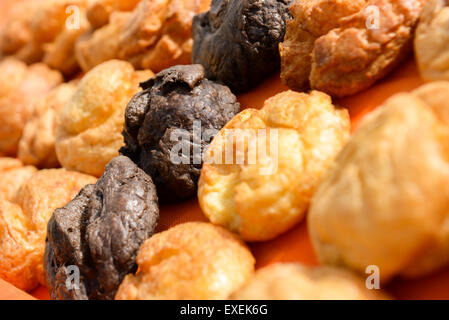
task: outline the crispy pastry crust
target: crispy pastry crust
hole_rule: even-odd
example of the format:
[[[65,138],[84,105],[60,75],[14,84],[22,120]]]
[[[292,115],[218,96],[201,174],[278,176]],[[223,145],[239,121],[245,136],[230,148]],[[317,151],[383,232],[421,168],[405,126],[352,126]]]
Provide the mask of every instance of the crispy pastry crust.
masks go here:
[[[192,222],[179,225],[161,233],[156,234],[142,245],[137,256],[137,262],[139,269],[136,275],[128,275],[121,284],[116,296],[116,300],[126,300],[201,299],[209,300],[218,299],[225,299],[235,290],[248,280],[254,271],[255,260],[248,248],[234,235],[225,229],[206,223]]]
[[[298,1],[291,9],[294,19],[288,23],[285,40],[280,46],[282,65],[281,77],[284,83],[294,90],[304,90],[310,85],[314,89],[339,97],[355,94],[369,87],[389,73],[411,50],[414,31],[424,4],[425,0],[409,1],[405,0],[314,0],[312,1]],[[376,27],[376,16],[380,19]]]
[[[349,136],[350,121],[347,110],[333,107],[330,96],[314,90],[309,94],[286,91],[267,100],[262,110],[247,109],[235,116],[216,136],[208,149],[199,182],[198,199],[203,212],[212,223],[224,226],[241,235],[245,241],[262,241],[274,238],[289,229],[304,218],[310,200],[318,184],[323,173],[343,146]],[[229,150],[236,150],[229,160]],[[260,135],[260,130],[266,133]]]
[[[100,65],[88,72],[79,83],[77,90],[70,100],[65,105],[61,113],[59,125],[56,130],[55,148],[58,159],[63,167],[67,169],[87,173],[98,177],[102,175],[105,167],[108,162],[118,155],[119,149],[124,145],[122,133],[126,105],[133,95],[139,91],[139,83],[153,75],[152,71],[134,71],[133,66],[124,61],[112,60]]]

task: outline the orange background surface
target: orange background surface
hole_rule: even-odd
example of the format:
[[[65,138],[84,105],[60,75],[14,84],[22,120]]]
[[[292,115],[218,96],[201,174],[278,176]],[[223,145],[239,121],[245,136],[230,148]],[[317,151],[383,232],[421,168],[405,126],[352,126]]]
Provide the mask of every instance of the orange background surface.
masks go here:
[[[372,88],[364,92],[354,96],[334,101],[337,105],[344,106],[349,110],[354,130],[362,117],[367,113],[384,102],[389,97],[398,92],[412,90],[423,83],[419,76],[413,59],[411,58],[385,79]],[[317,265],[317,261],[309,239],[305,220],[293,229],[273,240],[259,243],[248,244],[256,258],[256,267],[259,268],[275,262],[299,262],[309,265]],[[449,299],[449,267],[447,269],[427,277],[413,280],[396,279],[385,288],[397,299]],[[207,221],[200,210],[197,199],[193,199],[177,205],[162,206],[158,231],[163,231],[176,224],[191,221]],[[239,100],[243,108],[251,107],[261,108],[266,99],[278,93],[288,89],[280,81],[279,75],[275,75],[257,88],[249,93],[239,96]],[[45,287],[40,287],[29,295],[0,280],[0,299],[33,299],[33,297],[40,299],[48,299],[49,295]]]

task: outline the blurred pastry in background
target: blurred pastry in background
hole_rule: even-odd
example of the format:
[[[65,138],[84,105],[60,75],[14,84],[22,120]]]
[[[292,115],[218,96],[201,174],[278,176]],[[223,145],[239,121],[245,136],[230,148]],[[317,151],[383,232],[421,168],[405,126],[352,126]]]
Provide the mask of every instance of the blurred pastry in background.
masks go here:
[[[179,299],[192,300],[208,300],[225,299],[243,284],[249,280],[254,271],[255,260],[250,251],[239,238],[225,229],[208,223],[198,222],[190,222],[175,226],[168,230],[154,235],[141,246],[137,258],[138,270],[135,275],[127,275],[120,286],[115,298],[119,300],[175,300]]]
[[[1,41],[2,33],[5,27],[8,25],[9,21],[9,16],[13,5],[18,3],[20,1],[18,0],[2,0],[4,1],[0,1],[0,57],[2,56],[1,47]]]
[[[0,197],[0,278],[12,284],[22,290],[29,291],[41,284],[45,285],[43,262],[48,221],[54,210],[63,206],[71,200],[86,184],[95,183],[96,179],[93,177],[74,172],[67,171],[63,169],[52,169],[37,172],[24,182],[9,201]]]
[[[367,289],[365,279],[359,276],[345,270],[326,266],[310,267],[295,263],[278,263],[263,268],[256,271],[255,275],[243,286],[238,290],[232,294],[230,298],[234,300],[369,300],[388,299],[389,297],[381,290],[371,289]]]
[[[77,86],[77,82],[64,83],[51,90],[46,96],[35,103],[33,112],[24,128],[22,137],[19,143],[18,157],[24,164],[36,166],[40,168],[55,168],[60,166],[59,162],[56,155],[55,146],[55,130],[59,125],[60,115],[65,105],[75,93]]]
[[[207,10],[211,0],[141,0],[133,11],[112,11],[108,15],[107,24],[97,23],[100,28],[93,29],[79,40],[76,46],[76,53],[78,61],[84,71],[89,70],[100,63],[113,59],[119,59],[131,62],[136,69],[150,69],[157,72],[174,65],[183,64],[189,64],[193,41],[191,37],[191,28],[193,16],[198,13]],[[119,8],[121,6],[112,6]]]
[[[192,20],[195,14],[208,10],[210,6],[210,0],[142,0],[137,6],[128,22],[124,27],[120,36],[120,43],[119,58],[130,61],[136,68],[143,69],[150,69],[157,72],[174,65],[183,64],[189,64],[192,50],[193,42],[191,35]]]
[[[5,200],[10,201],[22,184],[30,178],[37,170],[34,166],[25,166],[19,159],[13,158],[0,157],[0,181],[2,182],[0,185],[0,198]]]
[[[18,60],[11,58],[5,58],[0,63],[0,155],[14,156],[17,154],[19,141],[26,123],[33,112],[34,103],[46,95],[52,89],[62,82],[62,75],[57,71],[50,70],[45,64],[39,63],[28,66],[24,63]]]
[[[30,0],[16,0],[15,3],[10,6],[4,21],[4,25],[0,31],[0,50],[3,56],[13,55],[27,63],[32,63],[40,61],[43,55],[42,48],[26,46],[32,42],[33,35],[32,32],[32,22],[39,9],[40,1]]]
[[[420,73],[424,80],[428,81],[441,80],[449,80],[449,3],[445,0],[428,0],[423,10],[417,29],[415,39],[415,54]]]
[[[91,29],[79,38],[75,46],[75,53],[76,59],[83,71],[86,72],[98,65],[109,60],[116,59],[118,56],[120,32],[127,21],[131,14],[130,12],[124,12],[119,11],[111,13],[109,23],[98,29]]]
[[[89,24],[86,17],[86,8],[88,0],[46,0],[39,12],[34,19],[33,24],[34,39],[42,46],[44,53],[42,62],[46,63],[49,67],[60,71],[67,76],[73,76],[79,69],[78,63],[75,58],[75,44],[78,38],[89,29]]]
[[[247,241],[262,241],[272,239],[288,230],[304,218],[311,198],[323,174],[348,139],[350,131],[350,122],[347,109],[336,109],[328,95],[314,90],[309,94],[286,91],[268,99],[261,110],[247,109],[238,114],[216,135],[207,151],[198,186],[198,197],[200,206],[204,214],[215,224],[221,225],[240,235]]]
[[[11,55],[27,63],[37,62],[41,60],[52,68],[60,71],[67,76],[73,75],[78,69],[78,64],[75,59],[74,52],[75,43],[78,37],[82,35],[89,27],[86,17],[86,8],[88,0],[56,0],[34,1],[21,0],[12,6],[9,17],[9,23],[2,30],[0,36],[0,48],[4,55]]]
[[[311,1],[297,1],[291,8],[294,19],[287,23],[287,28],[284,42],[280,44],[281,62],[281,80],[293,90],[303,91],[310,87],[337,97],[351,95],[366,89],[385,76],[412,51],[412,44],[415,28],[422,10],[425,0],[406,1],[402,0],[315,0]]]
[[[374,265],[379,268],[381,282],[387,282],[396,276],[407,277],[423,276],[449,264],[449,148],[449,82],[433,82],[410,93],[401,93],[393,96],[366,118],[327,172],[313,198],[308,217],[308,229],[317,255],[321,263],[347,267],[363,274],[368,266]]]
[[[55,148],[58,160],[64,168],[90,174],[98,177],[103,174],[106,164],[119,154],[119,150],[124,144],[122,133],[124,122],[124,114],[128,101],[140,90],[139,83],[155,75],[150,71],[135,71],[131,64],[124,61],[112,60],[99,65],[87,73],[81,80],[75,93],[64,106],[60,115],[59,124],[56,130]]]
[[[87,17],[91,26],[95,29],[102,27],[110,22],[110,17],[114,12],[119,11],[132,11],[141,0],[90,0],[89,5],[87,11]]]

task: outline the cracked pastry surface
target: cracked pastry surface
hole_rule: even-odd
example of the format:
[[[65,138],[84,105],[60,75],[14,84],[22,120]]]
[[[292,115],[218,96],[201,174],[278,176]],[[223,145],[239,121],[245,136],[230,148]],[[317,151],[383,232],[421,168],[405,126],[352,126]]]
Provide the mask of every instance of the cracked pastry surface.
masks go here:
[[[62,82],[62,77],[59,72],[51,70],[45,65],[40,63],[29,66],[19,60],[11,58],[5,58],[0,63],[0,155],[13,156],[17,155],[19,141],[22,135],[23,129],[26,123],[33,111],[33,107],[35,102],[46,95],[50,90]]]
[[[33,112],[25,125],[19,145],[18,157],[24,164],[33,165],[42,168],[54,168],[59,166],[59,162],[56,155],[55,146],[55,132],[56,128],[59,124],[59,117],[65,105],[76,91],[77,85],[75,82],[61,84],[52,90],[42,99],[35,103]]]
[[[150,71],[135,71],[129,63],[123,61],[111,60],[100,65],[88,72],[81,80],[76,91],[61,112],[59,125],[56,129],[55,147],[58,160],[64,168],[90,174],[98,177],[101,176],[107,163],[118,155],[118,151],[124,144],[121,133],[123,128],[125,108],[128,102],[139,89],[139,83],[149,78],[154,74]]]
[[[312,1],[298,1],[291,8],[294,19],[287,23],[285,41],[280,45],[281,63],[281,78],[286,85],[295,90],[305,90],[309,85],[314,89],[319,90],[338,97],[354,94],[369,87],[389,73],[411,50],[414,31],[424,4],[425,0],[410,1],[406,0],[314,0]]]
[[[323,173],[343,146],[349,136],[350,121],[347,110],[334,108],[330,96],[314,90],[309,94],[286,91],[266,100],[262,110],[248,109],[241,112],[228,123],[213,140],[206,154],[199,182],[198,197],[201,209],[212,223],[224,226],[240,234],[245,241],[262,241],[274,238],[284,232],[303,219],[314,191]]]
[[[93,183],[97,180],[93,177],[74,172],[67,171],[63,169],[52,169],[37,172],[24,182],[9,201],[0,197],[0,277],[20,289],[27,291],[34,289],[40,284],[45,284],[43,268],[43,258],[45,246],[45,239],[47,232],[47,223],[52,213],[55,209],[63,206],[73,198],[82,187],[89,183]]]
[[[164,202],[171,202],[188,198],[196,194],[198,180],[203,160],[202,156],[214,135],[241,110],[236,98],[227,87],[209,80],[205,78],[204,69],[201,65],[179,65],[164,70],[151,79],[141,84],[144,90],[135,95],[126,108],[124,132],[125,145],[119,152],[130,157],[146,172],[151,175],[157,188],[160,200]]]
[[[421,76],[427,81],[442,80],[449,80],[449,35],[448,31],[449,25],[449,2],[445,0],[428,0],[424,8],[416,31],[415,42],[415,54]]]
[[[407,277],[418,277],[436,270],[449,263],[448,201],[449,191],[449,155],[447,145],[449,137],[449,82],[434,82],[409,93],[396,94],[364,120],[355,134],[350,140],[327,173],[313,198],[308,217],[308,227],[315,250],[321,263],[348,267],[362,273],[369,264],[379,266],[381,282],[387,282],[396,276]]]
[[[243,286],[231,295],[230,299],[237,300],[368,300],[387,299],[388,297],[383,291],[366,289],[365,279],[345,270],[326,266],[310,267],[295,263],[278,263],[259,269],[251,279]]]
[[[248,248],[236,236],[225,229],[208,223],[192,222],[178,225],[166,231],[156,234],[145,242],[140,248],[137,258],[139,269],[136,275],[127,275],[122,283],[115,298],[119,300],[155,300],[172,299],[203,300],[226,299],[230,294],[248,280],[254,271],[255,260]]]
[[[207,78],[221,82],[230,87],[234,93],[245,92],[258,84],[268,76],[280,68],[280,59],[278,45],[284,39],[286,24],[286,20],[291,18],[288,6],[293,2],[289,0],[214,0],[209,11],[196,15],[193,21],[192,33],[194,40],[192,56],[192,62],[205,66]]]
[[[156,190],[150,177],[140,169],[127,157],[120,156],[110,161],[103,176],[95,184],[84,187],[74,199],[64,207],[55,211],[49,221],[44,263],[47,285],[51,293],[52,299],[73,300],[98,299],[112,300],[121,282],[126,274],[137,271],[136,258],[137,252],[141,244],[154,233],[159,215],[159,211]],[[77,289],[68,290],[66,284],[67,278],[71,275],[70,266],[77,266],[80,271],[81,280]]]

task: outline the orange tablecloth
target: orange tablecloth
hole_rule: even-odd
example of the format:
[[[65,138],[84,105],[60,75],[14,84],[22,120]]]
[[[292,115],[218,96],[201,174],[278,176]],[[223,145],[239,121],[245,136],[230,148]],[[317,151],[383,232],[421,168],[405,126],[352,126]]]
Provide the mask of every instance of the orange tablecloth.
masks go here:
[[[354,130],[359,120],[367,113],[382,103],[389,97],[395,93],[414,89],[423,83],[418,74],[413,59],[409,59],[389,77],[372,88],[360,94],[335,101],[336,103],[349,109]],[[259,268],[275,262],[291,262],[295,261],[310,265],[316,265],[317,261],[308,236],[305,221],[288,232],[273,240],[260,243],[250,243],[249,245],[257,261],[256,267]],[[408,280],[398,279],[389,284],[386,289],[395,297],[399,299],[449,299],[449,268],[433,275],[416,280]],[[161,207],[161,217],[158,232],[180,223],[190,221],[206,221],[195,198],[185,203]],[[278,93],[289,89],[280,83],[279,75],[276,75],[251,92],[238,97],[243,108],[251,107],[261,108],[266,99]],[[0,298],[26,298],[24,294],[0,281]],[[48,299],[48,293],[44,287],[40,287],[32,293],[37,299]]]

